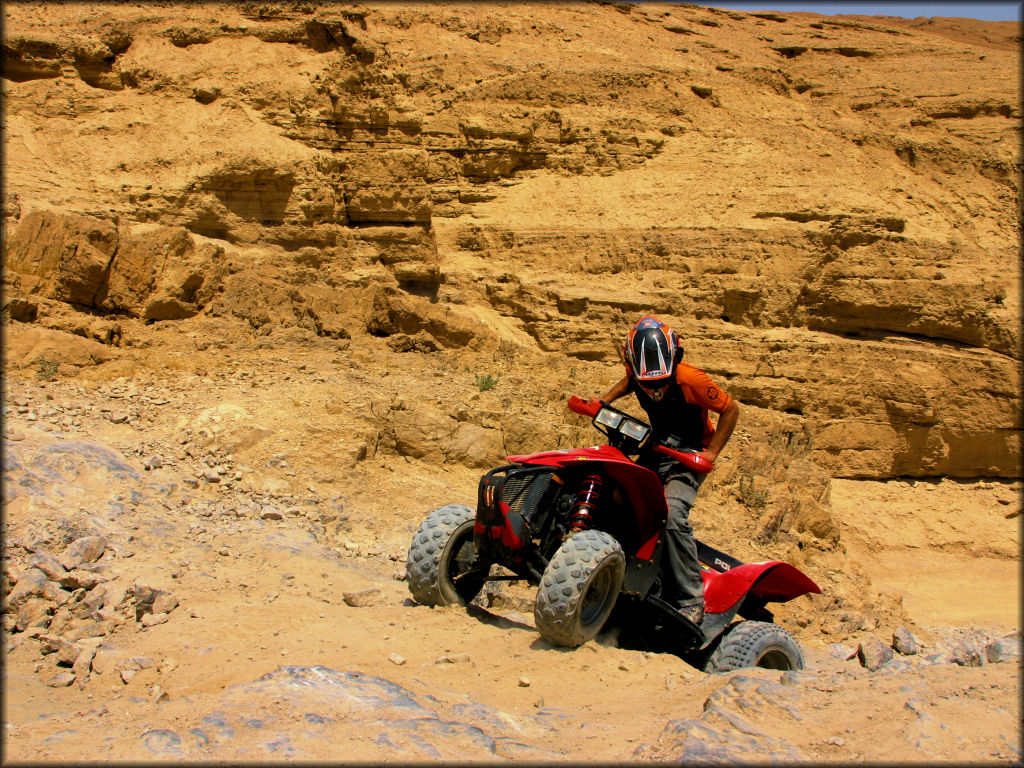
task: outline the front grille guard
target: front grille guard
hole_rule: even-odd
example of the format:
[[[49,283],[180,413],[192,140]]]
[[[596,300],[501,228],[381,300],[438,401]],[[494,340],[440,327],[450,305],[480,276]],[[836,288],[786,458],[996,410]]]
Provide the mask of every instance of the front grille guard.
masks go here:
[[[490,471],[482,477],[479,485],[476,534],[477,549],[496,562],[517,571],[523,567],[525,555],[532,550],[533,525],[543,507],[555,470],[550,467],[524,467],[520,465],[506,465]]]

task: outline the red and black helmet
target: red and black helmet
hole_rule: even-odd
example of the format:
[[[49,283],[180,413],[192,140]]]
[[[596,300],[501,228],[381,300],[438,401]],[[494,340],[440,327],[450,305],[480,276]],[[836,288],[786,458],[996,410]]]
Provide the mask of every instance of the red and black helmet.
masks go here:
[[[657,388],[669,383],[682,356],[682,347],[676,334],[670,327],[653,317],[645,316],[630,330],[623,348],[623,357],[634,379],[645,388]]]

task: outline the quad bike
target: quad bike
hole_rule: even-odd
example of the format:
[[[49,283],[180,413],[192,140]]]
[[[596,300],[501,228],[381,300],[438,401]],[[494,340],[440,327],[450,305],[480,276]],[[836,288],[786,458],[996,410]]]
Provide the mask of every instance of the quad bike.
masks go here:
[[[697,540],[706,611],[702,624],[694,624],[662,599],[659,572],[668,504],[658,475],[630,458],[648,450],[672,457],[694,471],[709,472],[714,466],[695,452],[682,450],[674,437],[655,442],[650,426],[602,401],[586,401],[574,396],[567,403],[573,412],[592,417],[593,425],[608,439],[608,445],[506,457],[513,463],[488,471],[479,481],[477,509],[452,503],[430,512],[415,533],[407,557],[408,584],[415,601],[427,605],[468,605],[489,580],[523,580],[538,587],[534,616],[539,633],[555,646],[576,647],[595,637],[602,630],[618,626],[620,644],[672,652],[707,672],[757,666],[786,670],[803,668],[802,651],[790,632],[774,624],[766,603],[787,601],[821,589],[795,566],[779,561],[745,564]],[[491,576],[495,563],[513,574]]]

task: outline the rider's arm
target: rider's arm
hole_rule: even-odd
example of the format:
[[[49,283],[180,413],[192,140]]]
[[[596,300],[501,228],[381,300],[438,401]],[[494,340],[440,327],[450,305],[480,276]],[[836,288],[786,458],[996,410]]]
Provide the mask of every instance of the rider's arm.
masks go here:
[[[737,423],[740,409],[739,404],[732,399],[728,406],[719,416],[715,431],[708,444],[700,454],[712,462],[716,461],[719,454],[728,441]]]
[[[625,395],[629,392],[629,378],[627,374],[609,390],[601,399],[605,402],[610,404],[613,401]]]

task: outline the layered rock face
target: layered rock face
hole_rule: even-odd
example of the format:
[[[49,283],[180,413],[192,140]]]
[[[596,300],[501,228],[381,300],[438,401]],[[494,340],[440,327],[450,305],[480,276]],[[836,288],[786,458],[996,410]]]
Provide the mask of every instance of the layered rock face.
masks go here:
[[[517,349],[542,383],[551,355],[564,362],[614,362],[623,332],[642,314],[653,313],[678,328],[690,359],[723,383],[796,461],[808,460],[834,478],[1019,476],[1019,32],[1017,25],[722,11],[691,6],[642,4],[329,5],[274,4],[69,7],[12,5],[5,32],[5,304],[8,317],[117,342],[95,322],[174,322],[194,317],[236,320],[258,337],[292,325],[327,338],[393,337],[397,351]],[[517,441],[511,432],[501,437],[462,435],[486,463]]]

